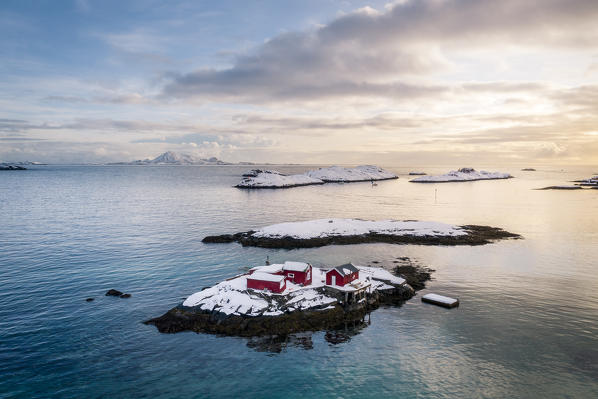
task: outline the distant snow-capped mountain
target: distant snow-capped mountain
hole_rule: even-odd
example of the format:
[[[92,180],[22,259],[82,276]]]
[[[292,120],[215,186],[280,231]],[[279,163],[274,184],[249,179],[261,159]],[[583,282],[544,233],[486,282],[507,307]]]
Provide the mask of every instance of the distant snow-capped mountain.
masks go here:
[[[187,153],[179,153],[171,151],[168,151],[153,159],[138,160],[130,162],[121,162],[116,164],[141,165],[229,165],[230,163],[222,161],[215,157],[207,158],[201,158],[195,155]]]

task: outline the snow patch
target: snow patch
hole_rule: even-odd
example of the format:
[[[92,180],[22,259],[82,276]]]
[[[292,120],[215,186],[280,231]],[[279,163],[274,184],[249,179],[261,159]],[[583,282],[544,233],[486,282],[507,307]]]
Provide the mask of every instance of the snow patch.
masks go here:
[[[350,182],[376,180],[393,179],[399,177],[393,173],[373,165],[362,165],[354,168],[347,168],[336,166],[314,170],[307,172],[306,175],[327,182]]]
[[[322,219],[300,222],[281,223],[264,227],[253,233],[253,237],[271,238],[288,237],[300,239],[320,238],[334,236],[350,236],[374,233],[378,234],[393,235],[434,236],[460,236],[468,234],[457,226],[436,222],[414,221],[398,221],[394,220],[372,221],[356,219],[336,219]]]

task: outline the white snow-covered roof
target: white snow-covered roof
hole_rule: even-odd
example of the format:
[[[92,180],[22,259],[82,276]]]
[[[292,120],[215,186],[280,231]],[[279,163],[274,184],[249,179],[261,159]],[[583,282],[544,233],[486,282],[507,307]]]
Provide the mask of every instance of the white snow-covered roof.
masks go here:
[[[282,270],[283,265],[281,264],[270,264],[272,265],[257,266],[250,269],[250,272],[258,272],[270,273],[274,274],[275,273],[281,272]]]
[[[263,272],[254,272],[254,273],[246,277],[248,278],[246,279],[257,280],[275,282],[280,282],[284,280],[286,276],[272,274]]]
[[[504,179],[514,177],[508,173],[497,172],[477,171],[472,168],[463,168],[456,171],[451,171],[445,174],[439,175],[422,176],[409,181],[412,182],[421,182],[425,183],[440,182],[447,182],[468,181],[481,180]]]
[[[346,276],[359,271],[359,269],[353,265],[351,264],[343,264],[345,265],[338,266],[328,271],[327,273],[332,272],[330,271],[335,270],[342,276]]]
[[[287,236],[300,239],[319,238],[333,236],[348,236],[372,233],[395,235],[432,236],[459,236],[468,234],[457,226],[436,222],[414,221],[400,221],[392,220],[372,221],[357,219],[318,219],[308,221],[283,223],[267,226],[257,230],[253,235],[254,237],[273,238]]]
[[[302,262],[286,261],[284,264],[282,269],[286,271],[292,271],[305,272],[309,267],[310,266],[306,263]]]

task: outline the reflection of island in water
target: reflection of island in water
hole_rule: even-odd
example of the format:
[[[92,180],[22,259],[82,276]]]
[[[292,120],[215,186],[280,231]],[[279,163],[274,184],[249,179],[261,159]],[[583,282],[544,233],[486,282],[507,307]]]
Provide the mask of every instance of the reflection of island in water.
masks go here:
[[[297,348],[307,350],[313,349],[314,345],[314,332],[302,332],[293,334],[268,336],[252,337],[248,339],[247,346],[259,352],[281,353],[288,348]],[[340,325],[330,329],[325,332],[323,339],[331,345],[336,345],[348,342],[355,336],[361,333],[365,328],[371,324],[370,313],[367,313],[362,319],[351,321],[347,321]]]
[[[247,272],[189,296],[184,302],[161,316],[144,322],[156,326],[161,333],[173,333],[189,330],[197,332],[245,337],[249,338],[248,346],[261,350],[277,352],[291,345],[308,349],[312,348],[311,333],[326,330],[325,340],[334,344],[346,342],[359,330],[368,325],[370,312],[382,305],[399,305],[414,296],[415,291],[423,288],[432,271],[411,262],[410,258],[402,257],[393,261],[393,274],[385,268],[347,264],[331,268],[316,268],[304,262],[290,262],[254,267]]]

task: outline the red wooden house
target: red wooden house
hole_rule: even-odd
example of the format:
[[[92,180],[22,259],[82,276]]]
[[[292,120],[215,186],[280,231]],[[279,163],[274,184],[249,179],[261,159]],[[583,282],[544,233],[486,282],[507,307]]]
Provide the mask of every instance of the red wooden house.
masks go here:
[[[267,273],[257,271],[247,276],[247,288],[250,288],[258,290],[268,290],[275,293],[279,293],[283,292],[286,288],[286,278],[282,275],[278,275]]]
[[[292,282],[296,284],[309,285],[312,283],[312,267],[310,264],[301,262],[292,262],[288,261],[283,264],[282,271],[287,280]]]
[[[330,270],[326,273],[326,285],[335,286],[344,286],[349,283],[359,278],[359,270],[354,265],[350,264],[346,264],[334,268]]]

